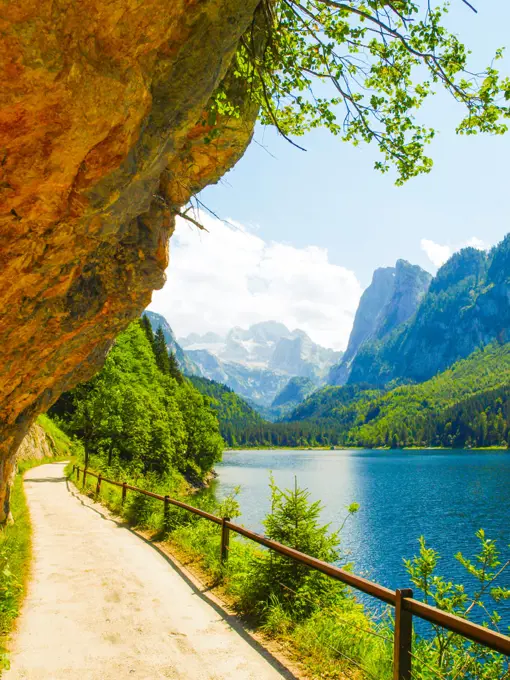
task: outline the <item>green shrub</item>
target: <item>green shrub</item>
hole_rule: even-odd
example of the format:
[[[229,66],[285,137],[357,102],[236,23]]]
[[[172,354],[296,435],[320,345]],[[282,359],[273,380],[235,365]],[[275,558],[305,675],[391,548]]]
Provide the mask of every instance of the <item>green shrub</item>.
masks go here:
[[[8,666],[8,658],[5,645],[19,612],[25,592],[26,580],[30,569],[31,551],[31,529],[30,518],[23,489],[22,476],[18,473],[13,486],[11,500],[11,509],[16,518],[16,522],[0,530],[0,671]]]
[[[304,565],[273,551],[267,551],[255,562],[253,589],[258,592],[257,598],[265,605],[276,597],[284,607],[292,610],[294,618],[298,620],[310,615],[315,609],[324,607],[335,602],[345,594],[343,585]],[[270,485],[271,493],[271,511],[263,522],[267,537],[306,554],[326,562],[338,562],[340,558],[339,541],[339,532],[329,532],[329,527],[320,524],[320,515],[322,508],[320,502],[310,502],[308,492],[295,486],[293,490],[280,490],[271,477]],[[350,513],[356,512],[358,506],[352,506]]]
[[[494,540],[487,539],[482,529],[476,533],[480,543],[479,552],[470,560],[460,552],[455,557],[465,568],[476,584],[474,591],[469,593],[463,584],[454,584],[436,573],[440,556],[434,549],[427,547],[425,540],[421,536],[419,556],[404,561],[413,584],[423,593],[423,599],[435,607],[467,619],[475,607],[484,612],[485,626],[498,630],[501,617],[493,608],[494,604],[510,597],[510,589],[499,586],[497,580],[510,565],[510,560],[502,565],[499,551]],[[433,635],[429,640],[416,640],[415,651],[418,661],[415,673],[417,680],[429,680],[431,667],[444,677],[461,678],[468,680],[500,680],[510,669],[509,661],[501,655],[438,626],[432,625]]]

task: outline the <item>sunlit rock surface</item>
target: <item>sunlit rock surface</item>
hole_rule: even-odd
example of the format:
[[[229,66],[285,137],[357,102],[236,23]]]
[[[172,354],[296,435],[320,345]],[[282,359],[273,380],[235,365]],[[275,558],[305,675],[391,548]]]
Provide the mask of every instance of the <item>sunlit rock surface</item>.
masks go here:
[[[368,342],[382,340],[396,328],[407,321],[417,310],[430,285],[432,276],[420,267],[399,259],[395,266],[375,269],[371,283],[362,295],[356,314],[347,349],[340,363],[331,369],[328,379],[329,384],[342,385],[346,383],[352,370],[352,365],[360,349]]]

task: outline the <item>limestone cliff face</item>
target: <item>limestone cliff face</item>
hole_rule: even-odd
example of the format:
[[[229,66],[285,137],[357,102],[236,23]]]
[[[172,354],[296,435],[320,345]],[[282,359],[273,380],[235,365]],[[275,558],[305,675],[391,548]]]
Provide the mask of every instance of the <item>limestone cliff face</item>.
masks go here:
[[[371,284],[363,293],[355,318],[347,349],[341,363],[331,369],[328,379],[329,384],[342,385],[346,383],[351,373],[353,363],[359,351],[366,343],[383,339],[396,328],[408,320],[416,312],[430,285],[432,279],[431,275],[420,267],[399,259],[394,267],[379,268],[375,270]]]
[[[16,461],[41,460],[55,456],[56,447],[49,434],[39,424],[34,423],[29,429],[22,442],[18,450],[16,457]]]
[[[411,264],[404,260],[400,259],[396,262],[394,281],[394,289],[390,299],[381,311],[378,324],[374,334],[375,339],[382,339],[401,324],[405,323],[415,313],[428,290],[432,280],[432,275],[416,265]]]
[[[387,307],[395,288],[395,269],[391,267],[375,269],[371,283],[362,295],[355,317],[347,348],[341,362],[332,368],[328,377],[328,384],[341,385],[347,381],[353,359],[362,345],[373,336],[380,322],[381,311]]]
[[[209,144],[210,130],[202,113],[217,85],[225,79],[239,39],[252,21],[259,0],[118,0],[108,3],[97,0],[73,0],[63,4],[45,0],[19,0],[14,3],[0,0],[1,45],[0,58],[0,343],[0,523],[8,514],[8,480],[12,477],[14,454],[34,417],[57,399],[60,393],[92,375],[100,366],[114,338],[150,301],[151,291],[163,284],[175,211],[195,192],[218,178],[241,156],[251,136],[257,109],[247,104],[240,119],[218,121],[219,133]]]

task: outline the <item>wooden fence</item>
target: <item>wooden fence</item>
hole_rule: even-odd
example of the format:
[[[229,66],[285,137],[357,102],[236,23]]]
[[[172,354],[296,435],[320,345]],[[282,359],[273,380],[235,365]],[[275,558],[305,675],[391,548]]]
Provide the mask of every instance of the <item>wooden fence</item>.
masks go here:
[[[414,599],[412,590],[407,588],[394,591],[277,542],[234,523],[227,517],[222,518],[167,496],[156,494],[125,483],[116,482],[74,464],[73,469],[78,482],[81,474],[84,487],[87,475],[97,479],[96,494],[100,493],[102,481],[122,489],[122,500],[124,504],[128,490],[145,495],[163,502],[167,508],[172,504],[221,526],[221,559],[224,563],[228,557],[229,533],[232,531],[289,558],[294,560],[373,597],[395,608],[394,651],[394,667],[393,676],[394,680],[411,680],[412,666],[412,638],[413,616],[437,625],[502,654],[510,656],[510,637],[484,627]]]

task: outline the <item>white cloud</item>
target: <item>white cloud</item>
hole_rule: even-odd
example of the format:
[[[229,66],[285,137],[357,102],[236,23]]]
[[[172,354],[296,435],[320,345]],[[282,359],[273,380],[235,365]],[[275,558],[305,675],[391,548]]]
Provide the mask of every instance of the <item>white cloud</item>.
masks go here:
[[[451,248],[447,245],[441,245],[427,239],[422,239],[420,244],[430,261],[437,267],[441,266],[451,255]]]
[[[266,242],[251,230],[239,224],[228,225],[202,212],[199,219],[209,231],[204,233],[178,217],[176,231],[171,240],[171,261],[167,273],[167,282],[163,289],[154,293],[150,309],[164,315],[178,336],[184,336],[193,331],[201,333],[209,331],[224,333],[234,326],[246,327],[257,322],[271,320],[281,321],[291,329],[299,328],[307,332],[314,341],[325,346],[341,349],[345,348],[362,290],[354,272],[329,262],[327,250],[314,246],[299,248],[279,242]]]
[[[453,253],[465,247],[473,247],[481,250],[485,250],[489,247],[484,241],[477,237],[473,236],[468,240],[460,244],[454,245],[442,245],[428,239],[421,239],[420,245],[422,250],[424,251],[431,262],[437,267],[439,267],[446,262]]]
[[[472,247],[481,250],[487,250],[489,246],[481,239],[477,237],[472,237],[461,247]]]

